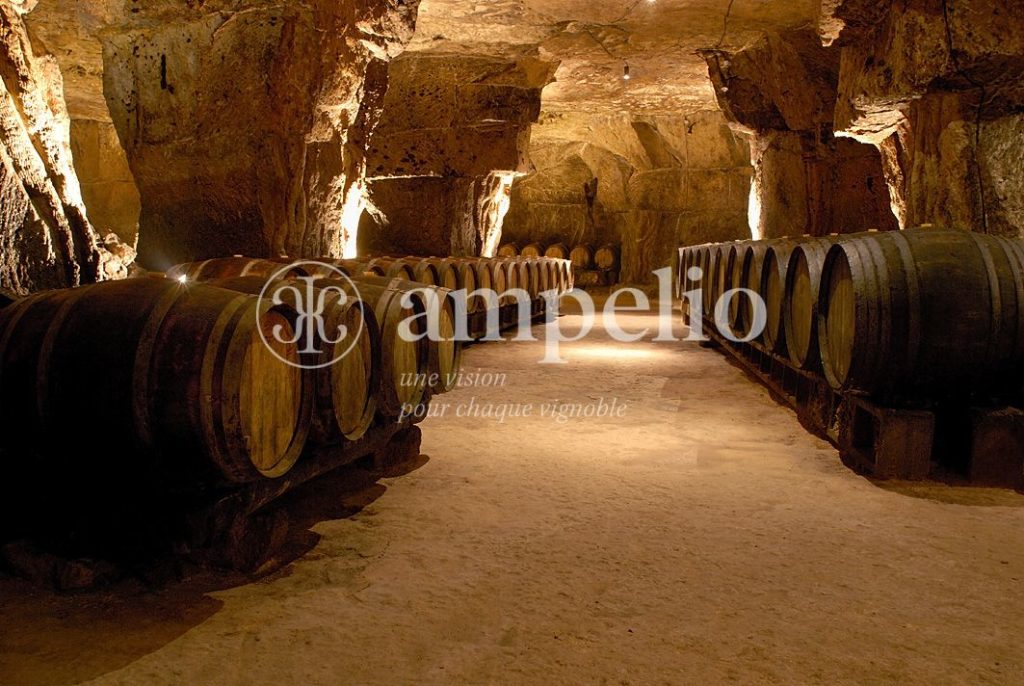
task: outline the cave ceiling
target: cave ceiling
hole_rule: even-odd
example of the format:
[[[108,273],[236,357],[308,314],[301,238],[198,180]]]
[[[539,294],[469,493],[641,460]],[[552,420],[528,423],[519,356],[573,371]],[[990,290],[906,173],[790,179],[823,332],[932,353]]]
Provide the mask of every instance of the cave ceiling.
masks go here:
[[[716,48],[732,52],[758,39],[765,31],[783,30],[815,22],[816,0],[512,0],[422,0],[416,34],[408,49],[413,52],[479,54],[514,58],[534,56],[558,65],[553,82],[543,90],[544,118],[626,114],[637,117],[684,113],[718,108],[705,63],[697,51]],[[628,63],[631,79],[621,78]]]

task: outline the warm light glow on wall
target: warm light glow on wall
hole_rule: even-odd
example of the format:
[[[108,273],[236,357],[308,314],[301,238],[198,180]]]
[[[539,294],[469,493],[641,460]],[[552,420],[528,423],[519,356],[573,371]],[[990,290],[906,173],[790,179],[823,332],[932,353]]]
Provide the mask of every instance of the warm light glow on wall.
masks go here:
[[[488,205],[487,212],[489,216],[485,217],[485,226],[494,227],[490,230],[485,231],[481,253],[482,257],[494,257],[498,249],[502,234],[501,228],[505,217],[510,207],[511,199],[511,191],[513,182],[516,177],[516,173],[501,173],[497,174],[499,182],[495,190],[495,194]]]
[[[357,244],[359,223],[366,204],[365,195],[365,185],[361,182],[357,182],[350,188],[342,210],[341,252],[344,259],[352,259],[358,256]]]
[[[763,238],[760,222],[761,216],[761,205],[760,198],[755,180],[752,177],[750,188],[748,204],[748,223],[752,237],[755,241]]]

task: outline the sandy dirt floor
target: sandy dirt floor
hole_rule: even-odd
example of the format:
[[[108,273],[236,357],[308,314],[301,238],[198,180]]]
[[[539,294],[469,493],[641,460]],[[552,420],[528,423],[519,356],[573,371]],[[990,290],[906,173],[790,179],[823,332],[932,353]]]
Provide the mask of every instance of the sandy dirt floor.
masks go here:
[[[424,458],[405,474],[355,492],[312,530],[321,537],[302,557],[257,582],[193,579],[155,591],[127,583],[108,592],[58,597],[13,579],[0,579],[0,684],[198,684],[768,684],[1024,684],[1024,497],[1006,491],[872,483],[845,468],[830,445],[807,434],[791,413],[718,353],[687,343],[611,344],[601,332],[565,348],[566,366],[539,366],[541,344],[524,342],[475,346],[466,354],[466,372],[507,372],[505,384],[465,386],[440,400],[449,410],[424,422]],[[549,403],[609,404],[626,407],[622,417],[556,419],[539,413]],[[531,402],[533,417],[457,417],[459,409]],[[657,325],[652,316],[621,318],[628,329]]]

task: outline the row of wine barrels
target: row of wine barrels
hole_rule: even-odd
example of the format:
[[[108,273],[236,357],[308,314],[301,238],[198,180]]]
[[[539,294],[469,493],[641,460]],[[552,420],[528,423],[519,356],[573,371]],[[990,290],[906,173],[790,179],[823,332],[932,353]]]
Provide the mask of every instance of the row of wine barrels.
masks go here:
[[[251,296],[209,286],[184,286],[171,279],[135,279],[36,294],[0,312],[0,409],[9,423],[0,440],[8,454],[35,454],[41,448],[57,462],[52,468],[106,473],[160,470],[175,478],[214,476],[238,483],[282,475],[293,467],[306,443],[313,411],[313,385],[309,375],[297,366],[301,358],[295,343],[281,343],[270,331],[294,333],[296,312],[285,305],[275,306]],[[97,429],[116,426],[118,435],[97,441]]]
[[[524,247],[519,251],[519,255],[523,257],[545,257],[550,259],[565,260],[570,259],[570,249],[563,243],[556,243],[548,246],[538,243],[530,243]],[[506,252],[511,252],[511,247],[506,247]]]
[[[685,277],[689,266],[700,266],[706,272],[702,281],[704,315],[710,319],[719,297],[730,288],[749,288],[763,299],[766,321],[759,343],[768,351],[786,357],[795,368],[821,373],[833,388],[884,398],[935,397],[957,393],[1019,393],[1024,383],[1024,242],[963,231],[923,228],[894,232],[871,232],[822,238],[802,237],[701,246],[680,250],[680,287],[694,286]],[[730,310],[729,321],[736,336],[746,336],[754,316],[751,301],[739,296],[740,304]]]
[[[422,402],[427,379],[434,382],[433,392],[445,392],[453,388],[461,363],[461,344],[454,340],[456,316],[454,301],[449,291],[435,287],[428,288],[439,296],[438,336],[411,341],[400,336],[399,327],[405,318],[415,318],[416,334],[426,334],[426,298],[419,291],[425,288],[425,284],[363,272],[342,280],[332,273],[320,276],[314,283],[322,287],[313,294],[319,306],[322,291],[328,298],[328,291],[341,289],[347,293],[346,304],[367,300],[375,317],[373,321],[363,312],[366,329],[376,334],[358,344],[345,340],[339,345],[356,347],[320,374],[317,393],[321,415],[337,414],[340,433],[351,440],[363,434],[369,425],[363,422],[373,417],[368,407],[367,393],[380,393],[375,405],[384,417],[397,417],[406,407]],[[213,280],[214,285],[247,293],[289,299],[307,298],[303,284],[285,281],[276,283],[266,291],[266,277]],[[323,327],[310,347],[322,350],[328,361],[334,359],[335,346],[323,339],[333,337],[342,316],[351,320],[355,315],[337,305],[338,293],[325,309]],[[322,416],[317,427],[319,436],[332,434]],[[380,376],[380,381],[364,388],[373,376]],[[348,321],[348,328],[359,330],[356,321]],[[310,304],[304,302],[298,311],[305,312]],[[359,407],[365,409],[355,417]]]
[[[451,257],[447,258],[381,257],[364,260],[325,258],[291,261],[286,258],[260,259],[233,257],[179,265],[169,270],[168,276],[200,282],[248,275],[265,277],[292,278],[307,276],[318,278],[332,278],[341,273],[350,278],[366,275],[374,275],[416,282],[428,286],[440,286],[455,291],[465,289],[470,295],[479,290],[493,290],[502,295],[498,305],[514,305],[517,299],[510,291],[521,288],[534,300],[553,289],[560,294],[573,289],[573,276],[570,261],[550,258],[531,258],[525,257],[503,258]],[[491,304],[483,294],[470,296],[467,306],[470,313],[485,311]]]
[[[580,269],[588,269],[595,268],[606,271],[618,269],[619,264],[619,251],[616,246],[609,244],[604,245],[594,250],[590,245],[580,244],[567,251],[566,245],[559,243],[546,247],[538,243],[532,243],[521,249],[514,243],[503,244],[498,250],[497,256],[503,258],[511,258],[519,256],[530,258],[545,257],[556,259],[568,259],[573,267]]]
[[[189,281],[206,281],[223,278],[232,278],[238,276],[256,276],[269,277],[282,272],[284,266],[280,260],[272,259],[251,258],[240,256],[218,258],[177,265],[169,269],[166,273],[168,278],[177,279],[183,278]],[[283,277],[301,276],[307,272],[300,269],[284,272]]]

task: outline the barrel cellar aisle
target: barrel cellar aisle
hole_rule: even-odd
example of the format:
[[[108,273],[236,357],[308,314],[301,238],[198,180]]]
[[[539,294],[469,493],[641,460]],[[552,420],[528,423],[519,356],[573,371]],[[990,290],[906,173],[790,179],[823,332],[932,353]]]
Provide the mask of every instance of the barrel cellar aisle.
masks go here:
[[[631,682],[713,680],[801,682],[1010,682],[1024,667],[1017,640],[1024,627],[1024,500],[1008,491],[899,482],[882,488],[843,467],[829,443],[815,438],[739,368],[694,343],[623,345],[609,339],[601,321],[593,338],[563,346],[569,365],[536,372],[542,344],[525,342],[466,350],[464,385],[443,397],[449,413],[425,420],[422,464],[346,500],[366,506],[352,517],[319,522],[317,546],[286,569],[258,582],[215,590],[196,602],[209,578],[155,592],[121,587],[98,596],[45,597],[22,582],[2,580],[5,621],[20,628],[0,637],[0,669],[18,684],[70,683],[95,677],[95,684],[332,682],[342,673],[346,683],[389,683],[594,682],[628,665]],[[628,408],[621,418],[494,417],[493,408],[505,404],[597,404],[602,400]],[[629,331],[658,326],[652,314],[621,315]]]

